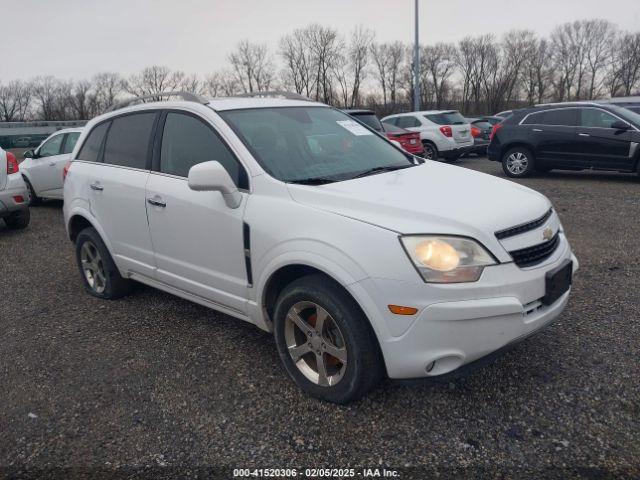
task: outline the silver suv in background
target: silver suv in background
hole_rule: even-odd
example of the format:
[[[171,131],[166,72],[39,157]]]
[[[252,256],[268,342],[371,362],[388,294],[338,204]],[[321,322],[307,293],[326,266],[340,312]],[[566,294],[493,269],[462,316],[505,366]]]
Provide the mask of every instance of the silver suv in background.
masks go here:
[[[449,160],[455,160],[472,149],[474,143],[469,122],[456,110],[431,110],[392,115],[381,119],[385,123],[389,123],[395,126],[420,133],[425,152],[423,156],[428,159],[435,160],[442,158]]]
[[[30,221],[29,200],[29,194],[25,184],[19,171],[19,165],[14,154],[7,152],[0,148],[0,216],[5,222],[8,228],[13,229],[22,229],[27,227]]]

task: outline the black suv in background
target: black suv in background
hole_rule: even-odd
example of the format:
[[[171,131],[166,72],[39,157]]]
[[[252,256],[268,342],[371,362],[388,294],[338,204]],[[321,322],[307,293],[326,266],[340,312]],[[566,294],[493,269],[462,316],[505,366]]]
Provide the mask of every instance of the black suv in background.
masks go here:
[[[525,177],[535,171],[546,172],[552,169],[577,170],[592,169],[639,173],[640,147],[640,114],[615,105],[583,102],[543,105],[514,111],[512,115],[493,127],[492,139],[488,149],[489,160],[501,162],[506,175],[512,177]]]

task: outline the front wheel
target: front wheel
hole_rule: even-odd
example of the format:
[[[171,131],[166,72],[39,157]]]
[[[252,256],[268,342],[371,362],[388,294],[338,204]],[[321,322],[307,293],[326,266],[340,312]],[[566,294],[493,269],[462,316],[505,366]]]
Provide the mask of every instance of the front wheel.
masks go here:
[[[33,187],[30,182],[27,178],[23,176],[23,178],[28,189],[29,197],[29,205],[32,206],[36,206],[41,204],[43,199],[39,197],[36,193]]]
[[[383,375],[384,369],[378,344],[368,320],[355,302],[342,287],[323,275],[310,275],[295,281],[282,292],[277,301],[274,317],[274,333],[279,355],[288,373],[299,387],[310,395],[334,403],[343,404],[359,399],[378,383]]]
[[[535,169],[535,159],[533,153],[528,149],[524,147],[514,147],[506,152],[503,156],[502,161],[503,170],[506,175],[513,178],[521,178],[529,176]]]

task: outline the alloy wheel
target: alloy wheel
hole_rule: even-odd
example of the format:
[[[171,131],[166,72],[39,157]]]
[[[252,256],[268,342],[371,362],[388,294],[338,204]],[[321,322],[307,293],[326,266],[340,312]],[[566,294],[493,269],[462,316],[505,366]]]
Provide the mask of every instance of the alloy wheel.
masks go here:
[[[528,166],[528,158],[524,153],[520,152],[514,152],[509,155],[506,162],[506,166],[509,172],[515,175],[520,175],[526,171]]]
[[[427,144],[424,147],[424,158],[429,160],[433,160],[435,157],[435,153],[434,149],[431,145]]]
[[[316,385],[325,386],[334,386],[342,379],[345,373],[348,359],[346,344],[342,332],[330,314],[318,304],[307,301],[302,301],[293,305],[287,313],[284,332],[285,340],[290,357],[298,369],[305,377]]]
[[[81,258],[82,270],[86,280],[89,285],[95,292],[100,294],[104,292],[106,287],[106,277],[103,262],[100,253],[94,244],[90,241],[85,241],[81,248]]]

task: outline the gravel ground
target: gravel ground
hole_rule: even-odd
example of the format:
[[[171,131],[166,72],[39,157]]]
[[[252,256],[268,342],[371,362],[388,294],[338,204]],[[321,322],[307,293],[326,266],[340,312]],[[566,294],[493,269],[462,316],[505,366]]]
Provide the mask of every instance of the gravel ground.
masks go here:
[[[63,225],[61,204],[53,201],[32,210],[32,226],[17,234],[0,225],[0,475],[80,475],[169,476],[199,473],[228,478],[232,467],[401,467],[401,478],[424,478],[430,471],[450,476],[491,477],[498,469],[508,476],[583,476],[587,478],[640,477],[640,350],[640,179],[627,175],[592,173],[553,173],[521,182],[550,196],[559,212],[581,266],[568,309],[555,324],[469,377],[447,383],[404,385],[386,382],[358,403],[343,408],[308,398],[293,385],[280,365],[272,336],[241,322],[151,288],[139,286],[133,295],[115,302],[100,301],[84,293]],[[473,157],[458,164],[500,176],[500,165]],[[223,468],[219,471],[198,470],[213,466]]]

